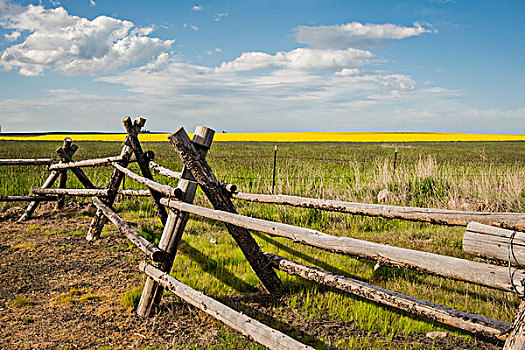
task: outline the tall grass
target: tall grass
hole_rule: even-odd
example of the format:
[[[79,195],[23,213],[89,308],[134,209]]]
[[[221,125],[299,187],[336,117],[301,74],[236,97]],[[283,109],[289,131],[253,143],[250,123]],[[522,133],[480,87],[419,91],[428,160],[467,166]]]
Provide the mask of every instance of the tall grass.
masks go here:
[[[275,193],[370,203],[378,203],[377,194],[385,188],[392,192],[391,204],[468,210],[522,212],[525,205],[525,143],[413,143],[405,144],[291,143],[279,144]],[[289,293],[265,308],[265,323],[287,330],[286,325],[301,328],[306,324],[326,324],[339,321],[352,336],[342,338],[332,335],[321,335],[314,339],[306,333],[295,336],[312,344],[333,344],[341,348],[398,348],[399,344],[392,340],[438,329],[447,331],[469,343],[470,348],[480,347],[480,340],[443,326],[326,288],[278,271]],[[263,251],[281,255],[300,262],[462,310],[511,322],[520,300],[514,295],[464,283],[398,269],[383,267],[376,271],[373,263],[293,243],[287,240],[254,233]],[[464,228],[437,226],[421,223],[356,216],[308,209],[235,201],[235,205],[242,214],[311,228],[335,235],[353,237],[414,249],[470,259],[462,250],[461,241]],[[193,216],[188,223],[172,274],[183,282],[231,304],[231,295],[244,295],[256,291],[259,283],[236,244],[221,224]],[[236,184],[241,192],[272,193],[273,143],[214,143],[207,158],[218,180]],[[27,194],[31,186],[39,186],[48,174],[44,167],[1,167],[0,172],[0,195]],[[153,241],[159,237],[162,228],[158,223],[154,207],[149,199],[120,199],[117,205],[127,220],[138,222],[143,234]],[[1,158],[51,157],[58,143],[17,143],[0,141]],[[120,143],[81,142],[75,160],[119,154]],[[157,163],[174,170],[181,169],[181,163],[173,149],[166,143],[146,143],[143,148],[155,151]],[[111,173],[111,168],[99,167],[84,170],[96,185],[104,185]],[[248,313],[254,308],[241,297],[233,306]],[[195,200],[199,205],[211,206],[200,189]],[[70,174],[68,187],[81,187],[80,183]],[[403,348],[425,348],[408,339]],[[127,179],[124,187],[137,189],[143,187]],[[176,185],[177,181],[155,176],[159,182]],[[393,169],[394,146],[399,147],[398,161]]]

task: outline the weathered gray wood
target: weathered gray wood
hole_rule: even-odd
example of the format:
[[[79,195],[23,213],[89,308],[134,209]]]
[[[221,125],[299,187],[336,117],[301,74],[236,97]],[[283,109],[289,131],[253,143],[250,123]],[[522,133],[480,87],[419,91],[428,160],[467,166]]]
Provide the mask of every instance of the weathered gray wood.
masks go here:
[[[416,221],[428,222],[436,224],[466,226],[469,222],[474,221],[494,226],[525,231],[525,214],[519,213],[495,212],[497,213],[452,210],[429,208],[405,207],[388,205],[372,204],[366,204],[332,200],[315,199],[309,198],[285,195],[274,195],[254,194],[241,192],[233,194],[233,198],[255,202],[268,203],[318,209],[328,211],[342,212],[359,215]]]
[[[60,173],[58,181],[58,188],[66,188],[68,175],[67,170],[61,170]],[[66,138],[63,143],[62,147],[66,155],[67,155],[72,144],[72,139],[70,138]],[[65,196],[61,194],[58,198],[56,205],[57,209],[61,209],[64,207],[65,203]],[[64,160],[63,156],[61,160]]]
[[[177,209],[211,219],[218,220],[233,225],[273,235],[291,239],[295,242],[301,243],[331,251],[348,254],[371,260],[379,261],[382,265],[407,268],[427,273],[481,285],[506,291],[516,292],[510,280],[508,267],[499,266],[452,257],[397,247],[346,237],[336,237],[314,230],[271,221],[248,217],[237,214],[201,207],[163,198],[161,203],[173,209]],[[513,275],[513,281],[518,293],[523,293],[523,287],[520,280],[525,279],[525,270],[517,269]]]
[[[54,170],[67,169],[77,167],[84,167],[102,165],[107,165],[113,162],[121,161],[123,159],[119,156],[114,156],[110,157],[102,158],[83,160],[69,163],[61,163],[53,164],[48,167],[49,170]]]
[[[136,159],[140,169],[142,176],[149,180],[153,180],[153,176],[149,167],[149,163],[150,159],[148,159],[143,151],[140,143],[138,139],[136,129],[134,128],[130,117],[123,118],[123,124],[128,134],[128,137]],[[167,217],[168,215],[165,208],[160,204],[160,198],[162,197],[162,193],[159,192],[154,188],[148,186],[160,219],[163,225],[166,223]],[[139,118],[139,124],[145,125],[144,124],[146,120],[143,118]]]
[[[51,158],[43,158],[39,159],[0,159],[0,166],[19,165],[47,165],[52,164],[55,160]]]
[[[32,201],[28,206],[23,214],[18,221],[21,222],[26,220],[30,218],[33,213],[36,209],[40,201]],[[60,172],[58,171],[52,171],[42,186],[42,188],[50,188],[54,183],[59,176]],[[79,146],[73,145],[69,145],[66,153],[70,161],[71,158],[77,150]],[[71,139],[67,138],[64,141],[63,145],[70,143]],[[66,160],[62,158],[62,161],[66,161]]]
[[[180,172],[176,172],[166,168],[152,161],[149,161],[149,167],[156,172],[161,175],[175,179],[180,179],[182,175],[182,173]]]
[[[91,189],[96,188],[86,175],[80,168],[74,167],[70,169],[86,189]],[[61,156],[65,163],[69,163],[73,161],[71,158],[62,146],[55,152]]]
[[[37,195],[44,195],[53,194],[58,195],[81,196],[95,196],[99,197],[103,196],[107,196],[112,192],[108,189],[79,189],[57,188],[31,188],[31,192]]]
[[[306,279],[330,286],[345,291],[363,298],[369,300],[405,311],[482,336],[504,340],[503,333],[507,332],[512,325],[509,323],[454,309],[401,293],[389,290],[360,281],[297,263],[276,255],[269,254],[265,254],[270,260],[274,267],[293,275],[301,276]]]
[[[463,250],[467,253],[477,256],[482,257],[499,260],[508,263],[510,255],[510,261],[512,265],[525,266],[525,233],[523,232],[509,230],[486,225],[474,222],[468,224],[467,229],[463,237]]]
[[[114,170],[105,188],[112,190],[113,194],[105,198],[104,203],[110,207],[113,205],[118,190],[125,175],[117,169]],[[106,216],[98,209],[95,215],[91,222],[86,239],[89,240],[94,240],[99,238],[106,221]],[[118,163],[123,167],[128,167],[133,151],[129,144],[129,139],[127,136],[121,150],[120,156],[122,160]],[[137,122],[136,129],[138,133],[140,130],[141,126]]]
[[[167,253],[150,242],[143,237],[137,232],[126,222],[115,213],[111,208],[106,205],[97,197],[93,197],[93,202],[95,205],[128,239],[144,253],[145,253],[147,257],[156,262],[162,262],[170,258]]]
[[[187,134],[183,128],[179,128],[177,131],[168,137],[171,144],[177,151],[181,159],[198,183],[214,207],[214,208],[236,214],[236,210],[228,195],[224,191],[207,162],[201,158]],[[264,289],[270,293],[280,293],[283,289],[282,285],[274,270],[269,268],[267,259],[262,253],[254,238],[251,235],[249,231],[244,228],[226,224],[227,229],[241,249],[244,255],[261,282]]]
[[[59,198],[56,196],[0,196],[0,202],[7,202],[26,201],[55,201]]]
[[[521,350],[525,349],[525,301],[522,301],[520,305],[519,310],[515,319],[513,323],[512,328],[508,336],[505,344],[503,350]]]
[[[62,189],[66,187],[67,183],[67,179],[68,175],[66,170],[61,170],[60,173],[58,181],[58,188]],[[61,194],[58,198],[57,203],[56,205],[57,209],[61,209],[64,207],[65,203],[65,196]]]
[[[182,196],[182,192],[180,189],[158,183],[154,181],[141,176],[122,166],[116,163],[112,163],[112,166],[130,178],[138,182],[147,186],[151,189],[153,189],[158,193],[165,194],[163,195],[175,198],[179,198]]]
[[[263,324],[258,321],[232,309],[225,305],[193,289],[151,265],[140,263],[140,269],[149,276],[188,303],[203,311],[244,335],[249,337],[260,344],[270,349],[281,350],[291,349],[304,350],[306,349],[313,350],[312,347],[305,345],[282,333]]]
[[[150,191],[148,190],[130,190],[118,189],[118,194],[128,196],[148,196],[150,195]]]
[[[168,218],[158,246],[170,254],[171,260],[162,266],[158,266],[161,271],[170,273],[176,253],[189,217],[189,213],[178,211],[175,213],[169,210]],[[164,288],[149,277],[146,281],[137,309],[137,314],[141,316],[148,316],[152,313],[154,306],[160,303],[164,290]],[[213,141],[214,131],[206,127],[198,126],[194,134],[193,141],[201,157],[204,159]],[[188,203],[193,203],[197,187],[193,177],[187,168],[183,166],[182,177],[177,186],[183,193],[182,201]]]

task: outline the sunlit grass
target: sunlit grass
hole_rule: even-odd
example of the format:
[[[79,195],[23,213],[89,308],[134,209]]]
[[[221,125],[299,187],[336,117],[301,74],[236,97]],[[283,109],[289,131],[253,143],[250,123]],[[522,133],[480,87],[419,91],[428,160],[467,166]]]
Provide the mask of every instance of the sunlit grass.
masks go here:
[[[377,193],[383,189],[390,189],[397,197],[392,204],[470,210],[523,212],[525,205],[525,142],[496,143],[450,143],[369,144],[363,143],[281,143],[278,147],[275,193],[377,204]],[[369,302],[331,288],[327,288],[277,271],[287,290],[286,296],[267,306],[266,312],[273,317],[268,324],[289,334],[286,324],[295,329],[302,329],[305,324],[343,323],[350,336],[331,340],[321,336],[311,341],[307,333],[295,337],[306,343],[330,343],[342,349],[399,348],[417,349],[430,347],[411,342],[411,337],[422,337],[429,331],[444,330],[469,343],[466,348],[478,348],[481,340],[445,326]],[[520,299],[513,294],[400,269],[382,267],[374,272],[375,263],[298,244],[285,239],[254,233],[256,240],[264,252],[281,255],[292,260],[451,307],[510,322],[515,315]],[[349,215],[316,210],[247,202],[235,200],[234,204],[241,214],[315,229],[332,235],[352,237],[397,246],[467,259],[473,259],[462,251],[463,228]],[[171,274],[184,283],[226,303],[234,296],[243,296],[258,291],[259,282],[240,250],[221,223],[192,216],[186,228]],[[271,193],[274,143],[240,142],[214,143],[206,157],[218,180],[236,184],[242,192]],[[152,242],[158,241],[162,231],[155,208],[149,198],[119,198],[115,207],[122,217]],[[13,166],[0,168],[0,195],[28,194],[30,186],[40,186],[49,173],[44,167]],[[22,142],[0,141],[0,152],[7,158],[53,157],[58,142]],[[74,159],[86,159],[119,154],[121,144],[117,142],[77,142],[80,147]],[[143,149],[155,151],[157,163],[179,172],[182,166],[176,153],[168,143],[143,143]],[[95,186],[104,186],[112,171],[111,167],[83,168]],[[209,348],[227,348],[227,342],[247,341],[229,330]],[[121,306],[130,307],[136,305],[142,281],[137,281],[136,289],[123,296]],[[253,305],[240,300],[231,306],[250,315]],[[70,291],[58,299],[69,303],[81,297]],[[200,188],[195,199],[197,204],[210,207]],[[178,181],[154,175],[155,181],[176,186]],[[81,188],[81,184],[72,174],[68,179],[68,187]],[[144,187],[127,179],[124,188],[140,189]],[[399,147],[395,170],[393,160],[395,147]],[[28,230],[40,232],[43,228],[33,224]],[[114,234],[114,226],[106,225],[107,232]],[[132,246],[122,245],[119,250],[131,250]],[[227,134],[216,134],[215,141]],[[399,343],[399,337],[403,337],[407,343]],[[130,168],[139,173],[135,163]],[[85,290],[88,299],[93,297]]]

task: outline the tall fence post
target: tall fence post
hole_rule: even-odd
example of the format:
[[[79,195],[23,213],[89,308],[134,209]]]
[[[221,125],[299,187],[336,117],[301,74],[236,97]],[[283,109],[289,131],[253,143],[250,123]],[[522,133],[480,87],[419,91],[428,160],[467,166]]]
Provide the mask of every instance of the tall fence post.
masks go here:
[[[189,215],[187,212],[178,211],[176,213],[170,210],[168,216],[159,244],[159,248],[167,252],[170,256],[170,260],[163,264],[160,264],[159,269],[164,272],[170,273]],[[150,277],[147,279],[136,311],[138,315],[145,317],[150,315],[153,310],[154,306],[160,303],[164,288]],[[202,159],[204,159],[208,150],[211,146],[214,134],[213,130],[199,125],[194,132],[193,143],[198,150]],[[188,168],[184,165],[182,174],[177,187],[183,191],[182,201],[188,203],[193,203],[197,187],[196,183]]]
[[[106,186],[111,192],[111,195],[107,196],[103,201],[106,206],[111,207],[115,200],[121,183],[125,175],[117,169],[114,170],[111,177]],[[86,239],[91,240],[97,239],[100,235],[107,219],[103,212],[99,208],[91,222]],[[120,155],[122,159],[119,163],[124,167],[128,166],[134,150],[132,149],[129,134],[125,140]],[[139,118],[134,121],[133,127],[137,133],[138,133],[144,124],[146,119]],[[127,116],[123,121],[128,118]]]
[[[236,209],[231,200],[229,194],[227,194],[217,179],[207,162],[201,158],[187,134],[182,127],[168,137],[171,144],[176,150],[184,164],[189,170],[204,192],[216,210],[219,210],[232,213],[237,213]],[[273,294],[279,294],[283,291],[283,286],[276,273],[270,265],[269,259],[265,257],[257,243],[248,230],[244,228],[230,224],[226,224],[227,229],[236,242],[255,273],[259,279],[264,290]]]
[[[154,159],[149,159],[148,155],[153,155],[153,152],[143,152],[142,148],[137,136],[140,131],[135,128],[132,123],[130,117],[126,117],[122,121],[127,132],[130,143],[137,162],[139,166],[142,176],[150,180],[154,180],[149,166],[149,161]],[[160,199],[162,194],[151,188],[147,188],[149,189],[162,224],[165,224],[168,216],[165,208],[160,203]],[[145,122],[145,118],[138,118],[140,126],[143,126]]]
[[[276,193],[275,192],[276,174],[276,165],[277,149],[277,145],[275,145],[274,150],[273,168],[273,177],[272,190],[272,194]]]
[[[395,150],[394,158],[393,169],[393,177],[395,174],[396,169],[397,157],[398,151],[398,147],[396,147]]]
[[[65,169],[60,171],[58,188],[66,188],[67,182],[67,169]],[[68,153],[72,142],[72,138],[65,138],[63,142],[63,146],[62,147],[65,152]],[[57,204],[56,205],[57,209],[61,209],[64,207],[65,203],[65,195],[60,195],[57,200]]]

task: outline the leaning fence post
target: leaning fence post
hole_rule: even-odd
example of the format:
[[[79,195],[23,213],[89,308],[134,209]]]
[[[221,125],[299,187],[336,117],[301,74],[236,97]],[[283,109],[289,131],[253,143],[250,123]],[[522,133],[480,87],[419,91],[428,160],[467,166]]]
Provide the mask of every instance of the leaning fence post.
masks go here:
[[[23,214],[18,221],[20,222],[29,219],[33,213],[36,209],[40,201],[32,201],[28,206]],[[61,171],[52,171],[44,183],[41,188],[50,188],[54,183],[59,176]],[[66,138],[63,143],[63,147],[66,147],[66,144],[69,144],[68,148],[68,152],[64,152],[71,158],[78,148],[78,146],[70,144],[71,138]],[[58,154],[58,152],[62,147],[56,150]],[[62,158],[61,162],[62,161],[68,161]]]
[[[189,170],[199,184],[213,206],[217,210],[233,213],[238,213],[229,196],[224,190],[206,161],[202,159],[192,143],[184,129],[182,127],[168,137],[171,144],[177,151],[184,164]],[[263,289],[272,294],[278,294],[282,292],[283,288],[282,284],[271,266],[269,261],[263,254],[255,240],[247,229],[230,224],[225,224],[229,232],[239,246],[253,270],[261,282]]]
[[[275,192],[276,173],[276,165],[277,149],[277,145],[275,145],[274,150],[273,170],[273,177],[272,190],[272,194],[276,193]]]
[[[142,176],[150,180],[154,180],[153,179],[151,171],[149,167],[149,163],[150,159],[146,156],[149,153],[144,153],[141,146],[137,136],[138,132],[133,126],[130,117],[123,118],[123,123],[127,133],[128,133],[128,137],[136,159],[140,169]],[[151,188],[147,188],[149,189],[162,224],[165,224],[168,216],[166,210],[162,204],[160,204],[160,199],[162,198],[162,194]],[[139,118],[139,122],[143,126],[145,122],[145,118]]]
[[[111,195],[107,196],[103,201],[106,205],[110,207],[113,205],[121,183],[125,175],[117,169],[114,170],[111,177],[106,186],[111,192]],[[102,211],[98,209],[91,222],[89,230],[86,239],[91,240],[97,239],[100,235],[103,228],[107,220]],[[133,151],[130,143],[129,136],[125,140],[120,155],[122,160],[118,162],[124,167],[128,167]],[[136,119],[134,123],[134,127],[137,133],[138,133],[144,124],[145,119]],[[126,117],[125,119],[130,117]]]
[[[182,235],[189,217],[188,213],[180,211],[174,212],[170,210],[168,216],[159,244],[159,248],[169,253],[171,259],[167,262],[158,266],[161,271],[170,273]],[[165,289],[150,277],[147,278],[137,309],[137,314],[141,316],[150,316],[154,306],[159,304],[164,290]],[[214,132],[213,130],[202,126],[198,126],[195,131],[193,139],[194,146],[198,149],[202,159],[204,159],[212,143]],[[182,201],[188,203],[193,203],[197,187],[197,183],[195,181],[189,170],[184,165],[181,177],[177,187],[183,191]]]
[[[65,169],[60,171],[58,188],[66,188],[67,180],[67,169]],[[67,153],[68,153],[72,142],[72,138],[65,138],[63,144],[62,149]],[[57,209],[61,209],[64,207],[65,203],[65,195],[59,195],[57,201],[57,206],[56,204]]]
[[[503,350],[520,350],[525,348],[525,301],[521,301],[518,312],[512,326],[511,331],[506,340]]]

